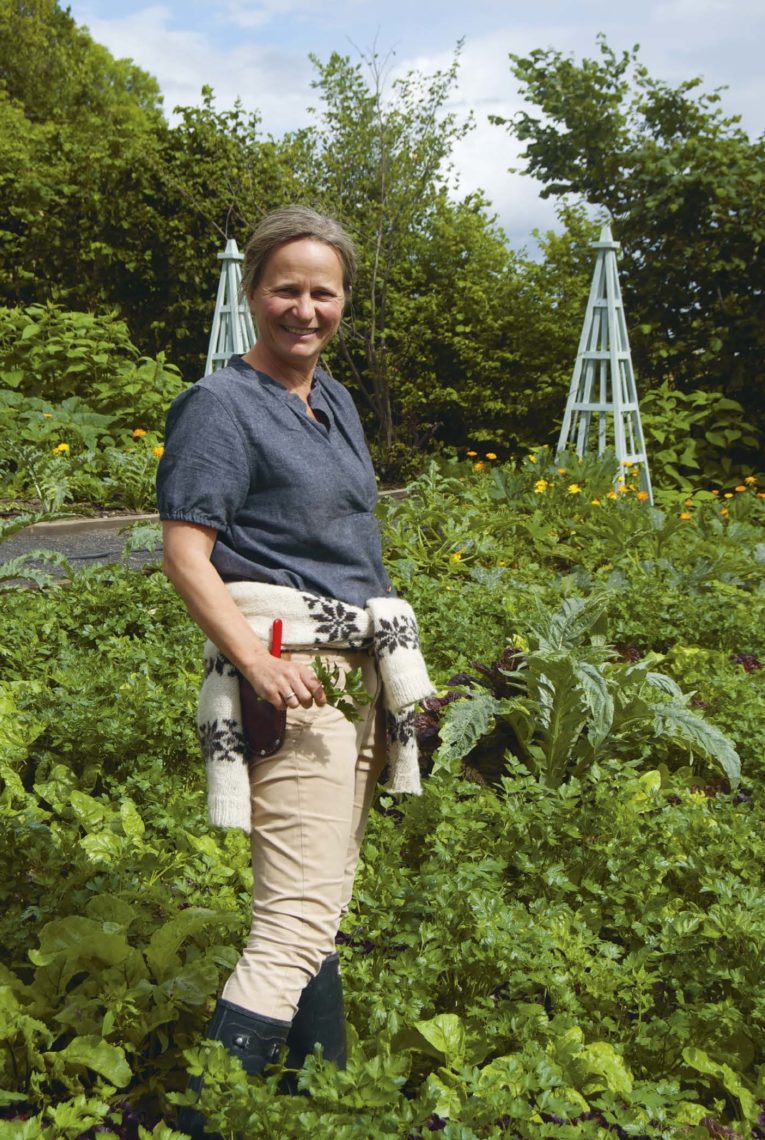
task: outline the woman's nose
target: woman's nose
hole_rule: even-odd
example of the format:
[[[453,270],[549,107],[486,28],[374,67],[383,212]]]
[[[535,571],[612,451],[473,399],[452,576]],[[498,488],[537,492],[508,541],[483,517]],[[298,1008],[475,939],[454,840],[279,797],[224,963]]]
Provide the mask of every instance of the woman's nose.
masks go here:
[[[314,312],[313,301],[309,292],[305,292],[298,295],[295,300],[296,315],[302,320],[310,320],[313,316]]]

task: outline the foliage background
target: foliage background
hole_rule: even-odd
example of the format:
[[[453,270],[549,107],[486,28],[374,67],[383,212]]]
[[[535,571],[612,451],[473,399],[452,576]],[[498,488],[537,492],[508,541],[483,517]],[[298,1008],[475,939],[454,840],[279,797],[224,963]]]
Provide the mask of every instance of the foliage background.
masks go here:
[[[397,584],[415,605],[439,695],[425,705],[419,726],[432,769],[421,799],[381,796],[374,810],[353,904],[340,937],[352,1040],[349,1069],[339,1075],[312,1057],[300,1078],[312,1099],[276,1095],[277,1075],[250,1084],[220,1048],[198,1044],[212,1003],[244,937],[251,875],[245,837],[209,831],[204,820],[202,776],[193,726],[202,642],[164,576],[105,566],[75,575],[68,587],[5,591],[0,612],[0,845],[3,869],[0,903],[0,1137],[48,1140],[96,1135],[170,1137],[186,1069],[207,1065],[205,1104],[222,1134],[413,1137],[572,1136],[761,1136],[765,1070],[761,949],[765,919],[761,870],[763,837],[765,501],[754,480],[730,499],[699,493],[684,512],[651,510],[638,500],[631,475],[617,494],[608,463],[560,465],[541,449],[513,467],[483,460],[430,466],[403,501],[388,500],[382,520],[386,557]]]
[[[429,75],[415,72],[388,83],[388,61],[373,52],[315,60],[314,127],[276,139],[242,107],[218,111],[212,89],[168,125],[154,78],[95,43],[54,0],[1,0],[0,16],[0,303],[13,310],[54,303],[69,311],[119,315],[139,356],[173,361],[189,384],[202,370],[218,271],[217,254],[227,234],[243,245],[253,224],[270,208],[295,200],[338,214],[359,242],[361,277],[342,333],[327,363],[357,394],[382,477],[393,480],[409,473],[411,451],[474,444],[506,454],[556,438],[581,326],[597,218],[610,217],[623,250],[624,288],[641,393],[662,389],[683,432],[712,454],[712,475],[726,457],[737,470],[755,464],[765,413],[759,393],[762,353],[762,140],[751,140],[694,78],[674,89],[648,75],[635,52],[619,55],[601,41],[599,58],[577,62],[549,48],[510,62],[531,110],[506,126],[527,144],[525,167],[559,203],[563,234],[540,235],[537,255],[510,252],[482,194],[462,195],[451,180],[451,149],[471,128],[471,117],[449,111],[462,45],[446,68]],[[738,435],[717,438],[684,401],[709,393],[737,402]],[[682,478],[698,481],[701,470],[678,444],[667,459]],[[53,399],[25,375],[16,390]]]

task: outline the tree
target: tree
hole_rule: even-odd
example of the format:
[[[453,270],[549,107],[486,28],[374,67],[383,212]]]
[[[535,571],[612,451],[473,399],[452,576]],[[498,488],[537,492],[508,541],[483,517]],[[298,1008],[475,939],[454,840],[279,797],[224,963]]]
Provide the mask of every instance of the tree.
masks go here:
[[[426,234],[449,175],[449,159],[454,143],[470,129],[470,121],[460,122],[444,108],[457,79],[459,45],[450,68],[427,77],[413,71],[391,83],[392,98],[385,97],[386,62],[373,52],[357,64],[335,52],[325,64],[312,57],[319,76],[313,84],[323,101],[316,113],[319,125],[312,181],[316,203],[341,219],[355,237],[360,251],[358,285],[350,314],[340,336],[340,348],[348,376],[374,412],[383,444],[390,449],[398,433],[402,412],[396,405],[400,366],[395,349],[397,325],[396,302],[409,275],[414,236]]]
[[[523,96],[536,110],[523,111],[511,122],[497,119],[526,144],[524,171],[544,182],[543,197],[572,195],[609,213],[622,248],[620,271],[637,373],[653,385],[668,377],[682,389],[714,388],[741,400],[749,414],[762,416],[765,349],[765,173],[765,139],[751,140],[735,118],[723,115],[719,92],[703,93],[697,78],[673,88],[649,76],[635,49],[617,56],[601,36],[599,60],[585,59],[579,63],[555,50],[536,50],[527,57],[510,56]]]

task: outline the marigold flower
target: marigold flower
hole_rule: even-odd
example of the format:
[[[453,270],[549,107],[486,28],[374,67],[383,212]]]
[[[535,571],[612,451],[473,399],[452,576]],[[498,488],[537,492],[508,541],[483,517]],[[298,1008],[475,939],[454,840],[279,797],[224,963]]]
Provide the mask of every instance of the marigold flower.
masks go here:
[[[473,470],[477,472],[484,470],[486,464],[482,461],[479,461],[473,464]]]
[[[563,475],[567,473],[567,469],[564,467],[560,467],[558,470],[559,474]]]
[[[467,456],[472,458],[477,456],[477,452],[473,450],[468,450],[466,453]]]
[[[136,439],[140,438],[146,435],[147,433],[145,429],[137,428],[132,431],[132,437]]]
[[[67,442],[62,442],[52,449],[52,453],[57,455],[69,453],[70,451],[70,446]]]
[[[735,487],[735,492],[740,493],[745,492],[747,489],[746,485],[740,484]]]
[[[160,458],[164,455],[164,446],[160,445],[156,445],[158,446],[153,447],[152,452],[155,457]]]
[[[744,483],[751,486],[757,484],[757,477],[752,475],[745,477]]]
[[[765,498],[765,492],[758,492],[756,498],[761,499]]]
[[[646,490],[642,490],[637,492],[637,496],[638,501],[643,502],[647,501],[649,498],[649,494]]]
[[[726,517],[724,516],[728,516],[729,512],[728,508],[726,507],[722,507],[719,512],[721,516]]]
[[[462,557],[462,552],[458,550],[451,554],[451,559],[456,562],[460,561]]]
[[[594,498],[590,501],[592,505],[601,505],[601,500],[598,498]]]
[[[724,493],[724,497],[727,501],[728,500],[733,498],[733,493],[729,492],[725,492],[727,493]]]
[[[621,494],[625,494],[629,492],[629,489],[626,484],[620,481],[618,488],[618,492]]]
[[[617,493],[612,490],[607,493],[607,498],[613,500],[617,499],[618,497]]]
[[[678,517],[683,520],[689,520],[692,518],[692,514],[690,512],[684,511],[679,514]]]
[[[527,460],[532,463],[536,463],[537,461],[537,456],[534,454],[530,454],[527,456]]]
[[[576,494],[581,493],[582,489],[580,485],[576,483],[571,483],[567,489],[569,494]]]
[[[495,460],[497,459],[497,455],[495,453],[491,452],[490,453],[486,453],[486,459],[491,460]]]
[[[534,485],[534,489],[535,493],[544,493],[549,485],[547,480],[543,479],[539,479]]]
[[[629,468],[632,464],[630,460],[625,459],[621,461],[621,466]]]

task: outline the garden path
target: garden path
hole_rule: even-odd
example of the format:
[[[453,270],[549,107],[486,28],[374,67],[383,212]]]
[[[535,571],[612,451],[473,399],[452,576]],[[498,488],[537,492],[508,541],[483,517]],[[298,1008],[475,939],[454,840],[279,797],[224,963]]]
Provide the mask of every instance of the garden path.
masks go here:
[[[73,566],[84,566],[95,563],[111,563],[119,561],[127,536],[125,528],[136,522],[150,522],[158,520],[156,515],[121,515],[113,517],[70,519],[37,524],[15,534],[0,544],[0,564],[35,550],[53,550],[65,556]],[[160,548],[152,551],[137,549],[130,554],[128,564],[136,568],[161,560],[162,553]],[[46,569],[57,576],[64,576],[64,569],[37,560],[30,560],[30,566]]]

